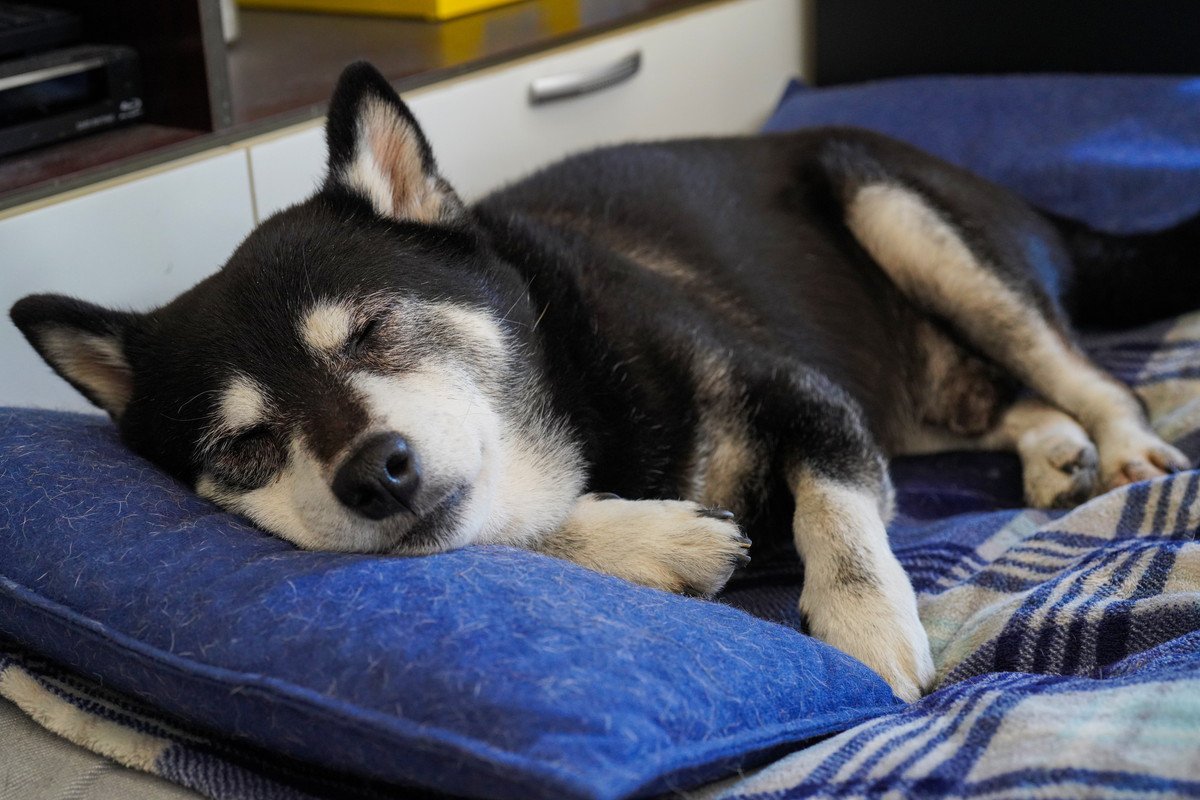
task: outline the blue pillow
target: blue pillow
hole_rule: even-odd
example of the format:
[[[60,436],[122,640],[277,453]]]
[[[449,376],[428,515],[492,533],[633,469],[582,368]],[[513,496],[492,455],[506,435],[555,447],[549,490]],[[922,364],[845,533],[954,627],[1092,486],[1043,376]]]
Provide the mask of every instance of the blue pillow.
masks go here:
[[[102,417],[0,408],[0,635],[210,731],[341,772],[461,795],[501,798],[617,798],[691,788],[900,706],[886,685],[864,666],[811,638],[731,608],[641,588],[552,559],[504,547],[476,547],[434,557],[404,558],[302,552],[211,506],[125,450]]]
[[[868,128],[904,140],[1006,186],[1040,207],[1116,233],[1159,229],[1200,213],[1200,195],[1194,191],[1200,180],[1200,78],[1149,76],[1004,76],[1000,77],[917,77],[819,89],[792,84],[765,129],[773,132],[820,125],[850,125]]]

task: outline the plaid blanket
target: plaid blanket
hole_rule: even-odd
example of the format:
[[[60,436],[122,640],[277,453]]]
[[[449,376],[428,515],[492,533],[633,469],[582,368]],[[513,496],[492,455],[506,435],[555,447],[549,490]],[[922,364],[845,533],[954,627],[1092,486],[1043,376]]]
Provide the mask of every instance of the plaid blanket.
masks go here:
[[[938,667],[939,689],[915,705],[805,748],[755,772],[689,794],[693,800],[820,797],[1200,797],[1200,503],[1200,472],[1124,487],[1066,513],[1020,509],[1019,466],[1014,457],[998,454],[954,454],[898,461],[894,466],[901,512],[891,531],[894,547],[915,583]],[[85,748],[220,799],[396,796],[394,789],[330,775],[186,729],[148,708],[21,653],[0,651],[0,692],[41,724]],[[1200,313],[1135,331],[1091,338],[1089,348],[1100,363],[1138,389],[1159,431],[1195,459],[1200,456]],[[797,626],[798,564],[785,559],[734,581],[723,600],[762,616]]]
[[[866,796],[1003,798],[1200,796],[1200,473],[1192,472],[1122,488],[1066,513],[1019,509],[1020,486],[1015,458],[976,454],[899,460],[894,466],[902,512],[891,530],[894,549],[915,583],[938,670],[939,689],[904,711],[862,725],[792,755],[749,776],[696,793],[694,800]],[[1200,313],[1137,331],[1091,338],[1088,348],[1099,362],[1138,390],[1159,432],[1196,460],[1200,453]],[[793,592],[745,585],[732,592],[738,605],[769,615],[782,612]]]

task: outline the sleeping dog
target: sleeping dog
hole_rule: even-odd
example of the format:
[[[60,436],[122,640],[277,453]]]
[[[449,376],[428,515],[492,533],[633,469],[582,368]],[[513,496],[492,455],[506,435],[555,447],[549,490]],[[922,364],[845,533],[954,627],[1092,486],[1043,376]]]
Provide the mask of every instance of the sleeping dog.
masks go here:
[[[342,74],[328,114],[328,177],[313,197],[264,221],[215,275],[147,314],[115,311],[60,296],[27,296],[11,310],[14,321],[55,371],[114,418],[127,445],[203,495],[303,548],[422,555],[476,543],[501,543],[536,550],[653,587],[711,597],[747,557],[748,539],[793,543],[806,566],[800,608],[813,634],[867,663],[910,701],[930,685],[934,670],[911,586],[888,545],[886,528],[894,506],[887,456],[963,448],[1012,449],[1022,458],[1026,499],[1034,507],[1069,507],[1112,487],[1188,468],[1187,459],[1153,433],[1136,396],[1090,363],[1074,342],[1070,322],[1129,323],[1200,305],[1197,274],[1184,259],[1197,252],[1197,223],[1157,235],[1118,239],[1036,212],[998,187],[896,141],[856,129],[818,129],[783,135],[621,146],[570,158],[467,208],[439,173],[430,147],[409,110],[373,67],[357,63]]]

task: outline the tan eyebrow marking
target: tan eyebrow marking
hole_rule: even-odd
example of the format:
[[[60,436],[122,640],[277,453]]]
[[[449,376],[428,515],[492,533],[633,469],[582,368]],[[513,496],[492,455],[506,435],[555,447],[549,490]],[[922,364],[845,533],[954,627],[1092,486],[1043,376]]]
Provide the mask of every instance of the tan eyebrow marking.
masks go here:
[[[338,302],[324,302],[316,305],[306,314],[300,328],[301,337],[311,347],[321,353],[333,353],[343,347],[349,338],[353,329],[354,315],[353,311],[347,304]]]
[[[263,394],[253,380],[241,375],[236,375],[231,379],[224,392],[218,408],[219,419],[224,428],[231,431],[242,430],[252,427],[261,421],[266,405]]]

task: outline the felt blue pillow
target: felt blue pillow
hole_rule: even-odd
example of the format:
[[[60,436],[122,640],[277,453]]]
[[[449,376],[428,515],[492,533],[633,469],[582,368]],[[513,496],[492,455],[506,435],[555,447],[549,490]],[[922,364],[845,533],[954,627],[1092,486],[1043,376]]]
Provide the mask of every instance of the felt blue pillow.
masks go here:
[[[766,126],[767,132],[825,125],[861,126],[904,140],[1006,186],[1042,208],[1115,232],[1136,232],[1164,227],[1200,213],[1200,195],[1193,190],[1200,181],[1200,77],[1154,76],[1061,76],[917,77],[819,89],[793,84]]]
[[[304,553],[214,508],[123,449],[107,419],[45,411],[0,409],[0,635],[196,725],[297,759],[356,775],[463,795],[500,798],[621,798],[685,789],[765,760],[808,739],[841,730],[901,705],[882,681],[859,663],[808,637],[725,606],[640,588],[560,561],[508,548],[478,547],[433,557],[405,558]]]

